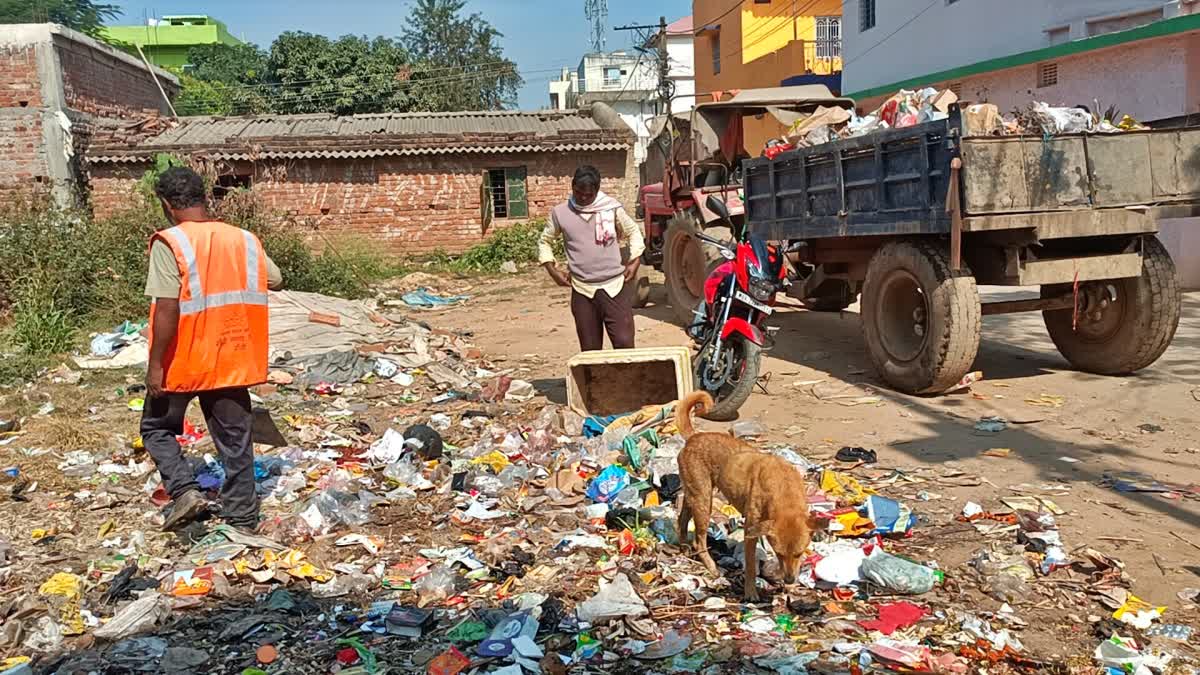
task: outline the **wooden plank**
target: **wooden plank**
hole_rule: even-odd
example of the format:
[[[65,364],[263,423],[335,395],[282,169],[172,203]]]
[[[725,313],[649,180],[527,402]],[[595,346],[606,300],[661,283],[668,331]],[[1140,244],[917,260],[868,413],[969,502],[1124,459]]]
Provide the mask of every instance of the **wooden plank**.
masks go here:
[[[1145,135],[1107,134],[1098,134],[1087,138],[1088,153],[1094,198],[1094,206],[1101,207],[1148,203],[1154,199],[1151,171],[1150,136]]]
[[[1129,209],[1079,209],[1072,211],[1060,211],[1018,214],[1004,214],[968,217],[964,219],[964,232],[976,232],[1034,228],[1039,239],[1057,239],[1074,237],[1150,233],[1158,232],[1157,220],[1145,211]]]
[[[966,139],[962,142],[964,205],[966,213],[987,213],[1031,210],[1021,139],[1015,138],[983,142],[979,139]]]
[[[1032,285],[1070,283],[1075,280],[1086,281],[1124,278],[1140,276],[1142,269],[1142,261],[1140,253],[1124,253],[1126,254],[1105,255],[1062,259],[1030,261],[1022,264],[1018,279],[1019,285]]]

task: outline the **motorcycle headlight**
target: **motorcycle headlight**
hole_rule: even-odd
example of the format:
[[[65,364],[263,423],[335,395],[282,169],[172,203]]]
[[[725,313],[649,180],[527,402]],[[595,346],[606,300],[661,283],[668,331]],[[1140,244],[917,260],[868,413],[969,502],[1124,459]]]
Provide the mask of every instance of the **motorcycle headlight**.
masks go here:
[[[775,284],[769,280],[759,278],[755,278],[750,280],[749,288],[751,296],[760,302],[768,302],[776,291]]]

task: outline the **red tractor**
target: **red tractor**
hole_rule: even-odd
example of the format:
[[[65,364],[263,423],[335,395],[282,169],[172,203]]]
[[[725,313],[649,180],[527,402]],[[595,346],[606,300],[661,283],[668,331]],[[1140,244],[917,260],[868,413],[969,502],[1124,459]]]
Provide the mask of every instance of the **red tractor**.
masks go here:
[[[649,175],[661,166],[662,181],[641,186],[637,210],[644,223],[647,244],[642,263],[664,272],[668,297],[677,319],[686,326],[693,321],[693,312],[703,295],[705,279],[722,260],[719,249],[696,238],[698,231],[722,241],[731,241],[736,233],[705,205],[709,195],[717,195],[727,205],[733,229],[745,226],[742,198],[742,160],[760,155],[762,150],[746,151],[752,145],[763,146],[769,138],[779,138],[794,120],[822,106],[853,108],[852,100],[836,97],[823,85],[808,85],[737,91],[731,98],[697,105],[690,113],[662,118],[662,129],[649,150],[644,175]],[[851,288],[842,280],[832,280],[820,286],[815,297],[800,299],[812,310],[841,310],[853,302]],[[639,302],[643,303],[648,289],[643,281],[639,288]],[[796,271],[802,279],[808,270],[802,269]]]

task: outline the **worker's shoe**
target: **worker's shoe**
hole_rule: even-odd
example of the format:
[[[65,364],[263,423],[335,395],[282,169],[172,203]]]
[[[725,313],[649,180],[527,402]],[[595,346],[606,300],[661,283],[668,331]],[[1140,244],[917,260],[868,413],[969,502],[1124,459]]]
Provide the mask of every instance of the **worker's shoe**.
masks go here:
[[[172,503],[169,514],[164,518],[163,531],[172,531],[178,529],[195,521],[207,512],[208,504],[205,498],[198,490],[188,490]]]

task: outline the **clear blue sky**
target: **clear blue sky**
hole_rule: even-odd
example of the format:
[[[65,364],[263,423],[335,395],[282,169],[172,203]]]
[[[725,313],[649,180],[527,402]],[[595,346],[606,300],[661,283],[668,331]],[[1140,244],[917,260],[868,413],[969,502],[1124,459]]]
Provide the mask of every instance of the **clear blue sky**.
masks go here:
[[[145,18],[173,14],[207,14],[225,22],[234,35],[266,48],[280,32],[299,30],[336,37],[347,34],[397,36],[402,32],[412,1],[390,2],[386,0],[109,0],[123,9],[119,24],[142,24]],[[547,83],[555,74],[547,71],[565,66],[574,68],[588,48],[589,25],[583,13],[584,0],[468,0],[466,11],[480,13],[504,35],[502,42],[507,56],[516,62],[526,81],[519,100],[521,108],[539,108],[548,104]],[[632,33],[611,31],[612,26],[655,23],[664,15],[669,22],[691,13],[690,0],[609,0],[609,31],[606,49],[611,50],[629,47]]]

